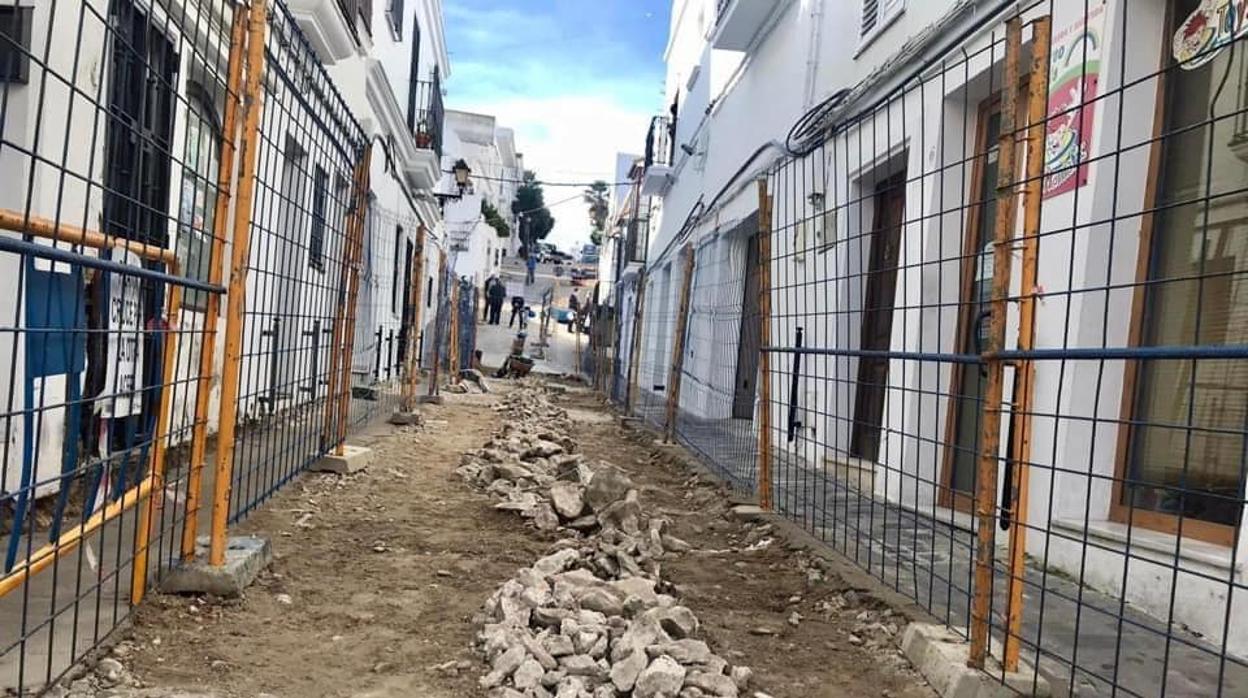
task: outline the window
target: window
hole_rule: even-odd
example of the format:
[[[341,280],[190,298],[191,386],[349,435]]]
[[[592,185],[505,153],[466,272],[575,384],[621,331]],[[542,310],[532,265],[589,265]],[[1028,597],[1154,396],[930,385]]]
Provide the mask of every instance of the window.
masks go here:
[[[0,6],[0,82],[26,83],[29,78],[29,57],[25,54],[30,48],[33,7]]]
[[[311,229],[308,246],[308,253],[309,265],[319,270],[323,270],[324,239],[325,235],[328,180],[328,173],[318,165],[314,171]]]
[[[391,310],[393,314],[398,314],[400,309],[399,301],[402,296],[400,278],[401,280],[400,271],[402,268],[403,252],[405,243],[405,238],[403,228],[399,225],[396,229],[396,236],[392,269],[392,287]]]
[[[182,268],[182,273],[191,279],[207,281],[213,242],[213,226],[217,194],[218,160],[220,133],[214,110],[204,90],[196,83],[188,83],[187,117],[180,206],[178,218],[179,228],[176,245],[176,253]],[[188,309],[202,311],[207,308],[207,293],[201,290],[187,289],[185,304]]]
[[[860,48],[864,47],[880,33],[904,11],[904,0],[863,0],[860,31]]]
[[[407,122],[410,130],[414,135],[418,123],[419,71],[419,59],[421,40],[420,27],[413,16],[412,33],[412,43],[409,78],[408,106],[407,111]]]
[[[404,0],[389,0],[386,13],[388,21],[393,37],[395,41],[402,41]]]
[[[1141,260],[1145,273],[1133,319],[1135,341],[1144,346],[1222,346],[1248,343],[1248,221],[1248,168],[1244,156],[1244,122],[1235,117],[1248,101],[1248,84],[1242,79],[1248,60],[1242,47],[1227,47],[1202,66],[1182,70],[1168,56],[1164,78],[1164,100],[1156,170],[1148,210],[1156,211],[1142,232]],[[1130,367],[1127,424],[1131,424],[1124,468],[1120,469],[1113,514],[1119,520],[1174,532],[1181,516],[1184,534],[1229,545],[1242,514],[1244,425],[1248,420],[1248,362],[1237,360],[1147,360]],[[1194,10],[1200,0],[1178,0],[1174,14],[1180,22]]]

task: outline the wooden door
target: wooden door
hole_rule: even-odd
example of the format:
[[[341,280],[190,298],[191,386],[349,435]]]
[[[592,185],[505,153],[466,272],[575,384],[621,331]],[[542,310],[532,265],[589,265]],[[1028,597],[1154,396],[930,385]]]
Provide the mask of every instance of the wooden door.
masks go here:
[[[888,351],[891,343],[900,237],[905,207],[905,171],[877,184],[874,197],[875,209],[873,229],[870,234],[870,250],[865,282],[860,348],[865,351]],[[863,356],[858,361],[855,407],[850,449],[851,456],[870,461],[878,460],[881,426],[888,382],[889,361],[887,357]]]

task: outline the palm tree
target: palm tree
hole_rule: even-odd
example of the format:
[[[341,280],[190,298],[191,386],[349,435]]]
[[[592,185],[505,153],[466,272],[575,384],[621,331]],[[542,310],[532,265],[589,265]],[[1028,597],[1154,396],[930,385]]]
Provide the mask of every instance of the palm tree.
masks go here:
[[[588,205],[589,215],[594,232],[590,237],[599,245],[606,226],[607,219],[609,212],[609,184],[602,180],[596,180],[583,192],[583,199]]]

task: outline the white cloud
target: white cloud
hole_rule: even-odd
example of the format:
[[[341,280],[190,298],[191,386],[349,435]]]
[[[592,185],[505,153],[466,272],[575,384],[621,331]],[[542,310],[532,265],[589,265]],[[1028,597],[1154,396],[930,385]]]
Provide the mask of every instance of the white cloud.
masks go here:
[[[540,179],[547,181],[587,182],[596,179],[611,181],[614,177],[615,158],[618,152],[638,152],[644,148],[645,130],[650,118],[649,112],[622,104],[608,95],[557,95],[539,98],[521,97],[465,104],[454,103],[451,108],[494,115],[499,125],[515,129],[518,150],[524,154],[526,168],[536,171]],[[572,201],[551,207],[557,222],[548,241],[568,249],[588,242],[590,229],[586,207],[579,200],[580,188],[547,186],[544,199],[550,204],[575,196]]]

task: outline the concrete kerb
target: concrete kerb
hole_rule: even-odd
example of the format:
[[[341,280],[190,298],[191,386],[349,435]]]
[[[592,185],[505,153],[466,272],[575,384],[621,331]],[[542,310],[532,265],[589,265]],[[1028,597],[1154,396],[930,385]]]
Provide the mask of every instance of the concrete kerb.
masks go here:
[[[1021,661],[1018,672],[1005,672],[997,657],[988,657],[984,672],[966,666],[969,655],[969,644],[962,635],[941,625],[915,622],[908,625],[901,639],[902,652],[943,698],[1012,698],[1019,695],[1046,698],[1051,695],[1049,683],[1030,666]]]
[[[221,567],[213,567],[207,562],[209,540],[206,535],[196,540],[196,555],[193,561],[178,564],[167,573],[160,586],[162,592],[174,594],[205,594],[224,597],[234,597],[240,595],[272,561],[272,548],[268,539],[254,536],[230,537],[227,543],[225,562]]]
[[[372,450],[366,447],[349,445],[345,445],[341,455],[330,453],[313,463],[308,469],[313,472],[326,472],[340,474],[351,474],[359,471],[367,467],[371,460]]]

